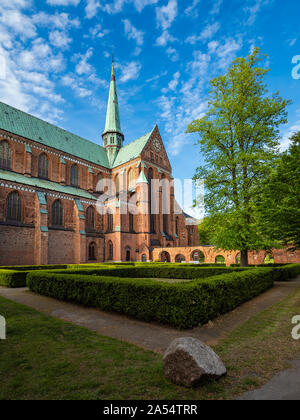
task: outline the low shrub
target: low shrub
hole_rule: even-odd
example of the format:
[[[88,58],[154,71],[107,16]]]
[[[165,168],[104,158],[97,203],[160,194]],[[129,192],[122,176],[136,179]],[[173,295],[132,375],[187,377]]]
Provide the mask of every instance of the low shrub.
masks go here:
[[[24,271],[4,270],[0,270],[0,285],[12,288],[25,287],[26,285],[26,278],[29,271]]]
[[[113,266],[115,267],[103,266],[101,268],[95,267],[81,267],[70,270],[55,270],[56,273],[81,274],[103,276],[109,276],[137,278],[155,278],[178,279],[204,279],[213,276],[236,271],[244,271],[248,269],[242,268],[220,267],[197,267],[183,266],[159,265],[149,266],[137,266],[133,267],[121,266]]]
[[[270,288],[273,284],[272,269],[259,269],[237,272],[230,272],[203,280],[175,283],[158,282],[154,280],[113,277],[93,277],[82,274],[78,275],[33,271],[28,274],[27,282],[31,291],[65,301],[81,304],[87,306],[128,315],[138,319],[150,322],[153,321],[183,329],[191,328],[197,326],[202,325],[221,314],[232,310],[245,301],[249,300]]]
[[[37,265],[17,266],[0,266],[0,270],[6,270],[23,271],[40,270],[44,270],[44,269],[48,270],[55,269],[64,269],[68,268],[68,265],[66,264],[59,264],[55,265]]]
[[[282,266],[278,266],[273,268],[273,277],[274,281],[289,281],[296,277],[296,276],[300,275],[300,264],[290,264],[288,265]]]

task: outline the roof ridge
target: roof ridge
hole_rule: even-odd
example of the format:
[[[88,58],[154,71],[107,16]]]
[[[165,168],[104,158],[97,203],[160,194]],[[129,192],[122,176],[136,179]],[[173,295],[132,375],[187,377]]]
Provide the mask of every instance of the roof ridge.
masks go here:
[[[30,113],[17,108],[10,105],[2,101],[0,101],[0,103],[18,112],[20,112],[30,117],[40,121],[43,123],[62,131],[66,133],[70,134],[79,138],[85,141],[87,141],[94,144],[98,144],[81,136],[56,125],[44,120],[41,118],[31,114]],[[99,147],[101,147],[103,149],[105,148],[99,144]]]

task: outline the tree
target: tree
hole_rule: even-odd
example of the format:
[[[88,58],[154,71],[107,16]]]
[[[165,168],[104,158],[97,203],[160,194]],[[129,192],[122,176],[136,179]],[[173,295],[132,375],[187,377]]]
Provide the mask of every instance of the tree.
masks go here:
[[[280,246],[287,245],[293,247],[300,247],[300,132],[296,132],[291,138],[291,144],[288,150],[281,155],[270,175],[262,185],[262,189],[257,199],[257,204],[259,227],[262,233],[268,236],[271,240],[278,241]]]
[[[199,237],[200,245],[211,245],[215,242],[213,242],[214,234],[212,228],[212,226],[208,217],[205,217],[201,223],[199,223],[198,228]]]
[[[195,179],[204,179],[206,190],[205,199],[206,211],[214,229],[214,242],[218,248],[241,251],[241,265],[248,265],[248,251],[271,246],[269,242],[257,231],[254,202],[260,185],[269,173],[278,153],[279,126],[287,122],[287,106],[290,102],[281,98],[278,92],[268,97],[268,91],[263,79],[269,71],[262,66],[266,56],[261,54],[259,49],[255,49],[247,58],[238,58],[234,61],[226,74],[210,81],[211,87],[209,95],[208,111],[203,118],[194,121],[187,127],[187,132],[191,133],[198,132],[200,137],[198,143],[205,160],[204,164],[196,170]]]

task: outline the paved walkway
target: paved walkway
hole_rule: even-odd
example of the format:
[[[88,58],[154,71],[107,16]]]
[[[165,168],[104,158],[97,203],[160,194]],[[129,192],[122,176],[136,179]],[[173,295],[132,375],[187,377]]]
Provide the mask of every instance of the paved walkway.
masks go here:
[[[300,359],[292,362],[291,364],[291,368],[281,372],[273,377],[268,383],[258,390],[247,392],[237,399],[242,400],[283,400],[290,401],[288,400],[300,401]]]
[[[242,305],[235,310],[218,318],[205,326],[186,331],[179,331],[173,328],[156,324],[152,324],[136,320],[123,316],[60,301],[32,293],[27,288],[15,289],[0,287],[0,295],[4,297],[33,308],[41,312],[52,316],[98,332],[102,335],[116,338],[159,353],[163,353],[174,338],[185,336],[191,336],[196,338],[209,345],[213,345],[241,324],[245,322],[252,317],[280,301],[300,286],[300,276],[292,282],[284,283],[278,283],[271,289],[265,293]]]

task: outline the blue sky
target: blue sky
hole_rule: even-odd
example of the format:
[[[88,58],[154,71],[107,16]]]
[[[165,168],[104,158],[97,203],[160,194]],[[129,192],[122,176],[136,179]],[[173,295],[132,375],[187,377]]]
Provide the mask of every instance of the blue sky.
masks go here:
[[[178,178],[190,178],[201,161],[194,136],[184,134],[187,124],[205,114],[209,80],[213,77],[224,73],[234,57],[247,55],[253,46],[258,46],[269,55],[269,64],[271,71],[267,78],[270,91],[278,90],[283,97],[294,100],[289,109],[289,124],[282,128],[282,148],[286,147],[289,134],[300,128],[300,79],[292,78],[292,58],[300,54],[300,0],[190,0],[44,0],[0,0],[0,100],[42,118],[102,145],[101,133],[104,127],[112,53],[115,57],[121,120],[126,143],[145,134],[158,124],[172,164],[174,176]]]

